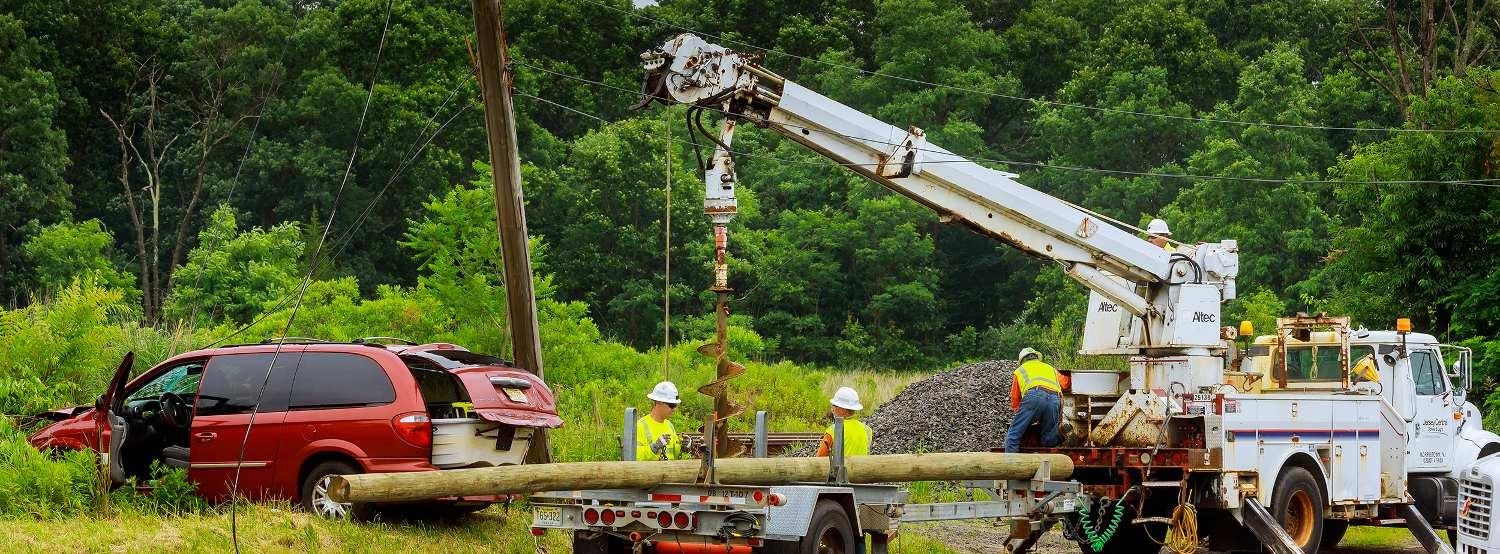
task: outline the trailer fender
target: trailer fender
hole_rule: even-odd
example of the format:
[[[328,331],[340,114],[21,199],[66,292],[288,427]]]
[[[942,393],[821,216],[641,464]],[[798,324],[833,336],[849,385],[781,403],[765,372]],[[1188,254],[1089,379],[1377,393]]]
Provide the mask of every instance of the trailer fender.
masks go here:
[[[769,508],[767,515],[766,532],[768,540],[797,540],[808,533],[813,513],[819,500],[828,499],[838,503],[848,515],[856,535],[864,533],[851,490],[831,487],[801,486],[770,487],[771,492],[784,495],[787,501],[781,506]]]
[[[1293,467],[1300,467],[1312,474],[1320,489],[1325,499],[1331,498],[1330,494],[1330,484],[1328,480],[1328,471],[1312,456],[1306,452],[1298,451],[1290,453],[1278,466],[1269,466],[1278,468],[1274,479],[1266,479],[1264,474],[1260,480],[1256,498],[1262,505],[1270,506],[1272,492],[1282,473]]]

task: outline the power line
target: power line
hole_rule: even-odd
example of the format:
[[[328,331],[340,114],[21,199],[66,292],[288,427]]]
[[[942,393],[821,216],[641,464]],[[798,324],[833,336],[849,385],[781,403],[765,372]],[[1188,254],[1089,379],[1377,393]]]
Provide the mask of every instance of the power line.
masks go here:
[[[680,30],[761,51],[812,63],[855,72],[865,76],[876,76],[909,83],[995,97],[1020,102],[1026,102],[1105,113],[1229,125],[1308,130],[1355,131],[1395,133],[1480,134],[1500,133],[1500,129],[1480,129],[1361,127],[1259,122],[1195,116],[1185,116],[1102,107],[1076,103],[1021,96],[926,81],[803,56],[775,49],[763,47],[724,36],[700,31],[646,15],[634,10],[627,10],[592,0],[581,0],[587,3]]]
[[[378,79],[391,17],[393,0],[387,0],[382,30],[378,44],[367,94],[351,148],[350,157],[330,208],[330,213],[297,294],[295,302],[282,333],[283,338],[290,330],[312,278],[318,266],[319,257],[337,214],[340,200],[351,175],[376,84]],[[237,533],[238,488],[248,440],[253,428],[256,416],[270,377],[284,345],[285,340],[278,340],[256,396],[238,452],[230,494],[232,543],[236,554],[240,552]]]
[[[948,156],[958,156],[964,159],[926,160],[923,164],[982,162],[1056,170],[1121,176],[1178,179],[1198,181],[1213,180],[1265,184],[1380,185],[1444,185],[1500,187],[1500,178],[1460,180],[1368,180],[1302,179],[1185,174],[1096,168],[973,156],[926,148],[913,148],[917,151]],[[520,66],[638,96],[639,92],[579,76],[561,73],[518,62]],[[849,167],[879,167],[877,163],[812,162],[771,157],[734,150],[729,151],[734,154],[754,158],[765,158],[787,163],[834,165]],[[891,146],[904,146],[897,143],[837,133],[825,129],[805,127],[787,123],[777,123],[782,126],[819,132],[872,144]],[[517,92],[519,94],[606,123],[610,122],[597,115],[589,113],[542,98]],[[727,115],[740,116],[709,106],[699,106],[703,109]]]

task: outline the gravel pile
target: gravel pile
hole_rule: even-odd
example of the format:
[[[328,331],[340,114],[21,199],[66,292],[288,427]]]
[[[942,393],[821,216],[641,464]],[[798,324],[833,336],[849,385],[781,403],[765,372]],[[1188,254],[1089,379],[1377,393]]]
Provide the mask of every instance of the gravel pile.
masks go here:
[[[872,454],[985,451],[1002,446],[1004,434],[1011,420],[1009,394],[1013,372],[1019,365],[1013,361],[988,361],[961,366],[911,384],[894,398],[881,405],[864,421],[871,427],[873,434]]]

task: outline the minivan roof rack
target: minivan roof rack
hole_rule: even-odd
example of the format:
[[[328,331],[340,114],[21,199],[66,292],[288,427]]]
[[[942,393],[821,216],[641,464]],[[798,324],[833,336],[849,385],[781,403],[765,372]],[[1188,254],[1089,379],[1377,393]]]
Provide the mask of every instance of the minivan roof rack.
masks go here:
[[[319,344],[330,343],[331,341],[322,339],[303,337],[270,337],[263,340],[260,344],[308,344],[315,343]]]
[[[352,340],[352,344],[368,344],[379,345],[393,343],[408,346],[413,346],[418,345],[418,343],[404,338],[384,336],[360,337]]]

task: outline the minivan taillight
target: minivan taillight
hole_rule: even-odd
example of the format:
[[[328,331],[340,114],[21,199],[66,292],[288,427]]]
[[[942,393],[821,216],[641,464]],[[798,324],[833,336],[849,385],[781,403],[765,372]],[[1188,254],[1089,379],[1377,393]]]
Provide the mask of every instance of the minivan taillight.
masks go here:
[[[420,412],[413,412],[399,415],[392,419],[393,427],[400,438],[409,444],[421,448],[430,448],[432,444],[432,424],[428,415]]]

